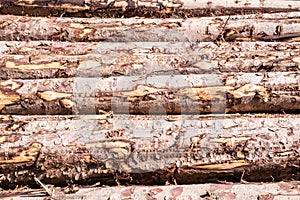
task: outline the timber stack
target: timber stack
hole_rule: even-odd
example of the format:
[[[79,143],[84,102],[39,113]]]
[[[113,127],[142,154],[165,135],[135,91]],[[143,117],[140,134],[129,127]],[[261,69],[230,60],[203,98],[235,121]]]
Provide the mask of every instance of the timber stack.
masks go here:
[[[178,199],[241,199],[279,199],[300,196],[300,154],[300,0],[281,1],[277,0],[219,0],[215,1],[197,0],[54,0],[1,0],[0,5],[0,79],[0,195],[20,199],[24,196],[41,197],[47,195],[54,199],[85,197],[90,199],[100,194],[103,199]]]

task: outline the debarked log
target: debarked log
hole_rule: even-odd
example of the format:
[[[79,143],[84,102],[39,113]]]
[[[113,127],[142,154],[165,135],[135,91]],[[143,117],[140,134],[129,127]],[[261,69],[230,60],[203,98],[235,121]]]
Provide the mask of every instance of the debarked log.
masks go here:
[[[281,1],[268,0],[260,1],[237,1],[233,0],[215,1],[199,0],[201,1],[187,0],[182,1],[180,0],[157,0],[135,0],[137,1],[127,0],[106,1],[100,0],[62,0],[54,2],[50,0],[43,1],[37,0],[32,1],[24,0],[2,0],[0,6],[0,14],[30,15],[31,16],[72,16],[89,17],[93,16],[108,17],[130,17],[134,16],[151,17],[189,17],[217,15],[232,15],[237,13],[241,14],[246,13],[254,13],[275,12],[284,11],[299,10],[300,5],[297,0],[287,0],[283,5]]]
[[[30,42],[0,42],[0,79],[30,79],[53,78],[84,77],[105,77],[118,76],[159,75],[202,74],[228,72],[240,72],[299,71],[300,67],[300,57],[297,52],[300,52],[300,43],[272,42],[268,43],[260,42],[255,43],[249,42],[225,43],[218,45],[210,42],[204,43],[171,43],[167,42],[145,43],[136,42],[130,43],[108,43],[104,42],[96,43],[82,43],[38,41]]]
[[[109,115],[67,116],[0,116],[1,141],[0,158],[0,179],[1,187],[10,187],[20,185],[35,185],[34,176],[46,184],[62,185],[73,184],[91,184],[99,182],[103,184],[148,184],[153,185],[171,183],[183,184],[228,181],[238,182],[243,181],[266,181],[299,180],[299,161],[300,121],[298,115],[220,115],[198,116],[149,116]]]
[[[128,114],[195,114],[218,113],[261,112],[274,112],[285,113],[287,112],[298,113],[300,108],[299,91],[300,75],[296,72],[268,72],[264,73],[245,73],[211,74],[181,75],[129,76],[103,78],[83,78],[79,77],[73,78],[46,79],[26,80],[13,79],[0,81],[0,104],[1,114],[88,114],[104,113],[108,112]]]
[[[105,19],[97,18],[85,19],[87,18],[34,17],[3,15],[0,16],[0,40],[7,41],[19,41],[42,40],[59,41],[96,42],[104,41],[109,42],[193,42],[232,41],[280,41],[295,42],[300,40],[300,12],[287,12],[282,13],[239,15],[215,17],[191,18],[184,19],[180,18],[176,19],[172,18],[168,19],[156,18],[129,18],[123,19],[113,18]]]

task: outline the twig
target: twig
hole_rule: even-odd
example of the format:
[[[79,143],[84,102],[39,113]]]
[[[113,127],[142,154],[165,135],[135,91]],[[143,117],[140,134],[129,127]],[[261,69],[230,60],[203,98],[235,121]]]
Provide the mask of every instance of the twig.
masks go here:
[[[225,22],[225,23],[222,29],[215,40],[213,41],[216,42],[221,39],[222,40],[224,41],[223,35],[226,27],[230,18],[230,15],[229,15]]]
[[[223,34],[227,25],[230,18],[230,15],[229,15],[226,21],[225,22],[225,23],[221,32],[219,33],[222,34]]]
[[[245,174],[245,170],[244,169],[240,180],[241,183],[249,183],[247,181],[243,180],[244,174]]]
[[[53,195],[49,188],[45,185],[37,178],[34,176],[34,180],[41,186],[42,186],[50,197],[54,196]]]

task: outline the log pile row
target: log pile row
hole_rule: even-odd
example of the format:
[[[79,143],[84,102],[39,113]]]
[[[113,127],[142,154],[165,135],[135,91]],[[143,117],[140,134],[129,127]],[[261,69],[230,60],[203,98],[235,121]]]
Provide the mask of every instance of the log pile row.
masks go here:
[[[0,3],[0,184],[3,189],[25,186],[47,188],[47,183],[55,186],[94,185],[155,185],[233,182],[266,182],[299,180],[300,157],[299,153],[300,131],[300,10],[300,2],[295,0],[286,1],[284,5],[279,1],[215,1],[127,1],[41,1],[5,0]],[[213,197],[209,190],[205,197]]]

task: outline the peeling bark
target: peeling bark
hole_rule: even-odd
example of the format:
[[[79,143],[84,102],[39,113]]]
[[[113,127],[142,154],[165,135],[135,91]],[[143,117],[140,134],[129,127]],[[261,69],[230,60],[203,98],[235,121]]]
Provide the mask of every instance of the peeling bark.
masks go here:
[[[74,0],[70,1],[66,0],[56,1],[42,1],[36,0],[32,1],[22,0],[7,0],[1,1],[0,8],[0,14],[28,15],[33,16],[64,16],[69,17],[73,16],[88,17],[94,16],[105,17],[130,17],[134,16],[153,17],[195,17],[217,15],[228,15],[248,13],[281,12],[286,11],[299,10],[300,5],[297,0],[287,0],[283,5],[281,1],[268,0],[258,1],[237,1],[233,0],[219,1],[200,1],[188,0],[182,1],[178,0],[166,1],[151,1],[153,0],[139,1],[124,0],[116,1],[104,1],[100,0],[92,1]]]
[[[299,98],[299,74],[295,72],[270,72],[268,73],[207,74],[185,75],[137,76],[112,77],[108,78],[63,78],[59,79],[13,80],[0,81],[0,86],[1,90],[0,97],[1,101],[0,104],[1,114],[70,114],[72,113],[91,114],[114,111],[114,113],[135,114],[190,114],[221,113],[260,112],[278,112],[282,113],[289,112],[297,113],[300,109]]]
[[[163,75],[170,74],[174,75],[231,72],[275,72],[299,71],[300,65],[300,56],[296,53],[300,51],[300,43],[253,43],[249,42],[231,43],[223,43],[219,46],[213,43],[137,43],[103,43],[87,43],[53,42],[39,41],[37,42],[0,42],[2,54],[0,56],[0,79],[30,79],[53,78],[84,77],[138,76],[139,75]]]
[[[299,116],[289,115],[264,115],[239,115],[181,116],[138,116],[116,115],[66,116],[1,116],[0,127],[1,131],[0,174],[0,182],[2,187],[12,187],[16,185],[36,185],[32,177],[37,177],[45,184],[63,185],[72,184],[91,184],[99,182],[103,184],[144,184],[151,185],[171,183],[183,184],[228,181],[266,181],[299,180],[299,144],[300,137],[299,130],[300,124]]]
[[[283,41],[292,42],[299,41],[300,35],[300,12],[289,12],[287,13],[257,14],[228,16],[179,19],[160,19],[138,18],[120,19],[114,18],[106,19],[94,18],[90,19],[78,18],[53,18],[33,17],[4,15],[0,16],[0,40],[17,40],[15,41],[38,40],[71,41],[89,42],[93,41],[122,42],[186,42],[196,42],[221,40],[228,41]]]

